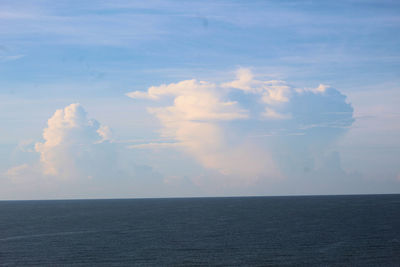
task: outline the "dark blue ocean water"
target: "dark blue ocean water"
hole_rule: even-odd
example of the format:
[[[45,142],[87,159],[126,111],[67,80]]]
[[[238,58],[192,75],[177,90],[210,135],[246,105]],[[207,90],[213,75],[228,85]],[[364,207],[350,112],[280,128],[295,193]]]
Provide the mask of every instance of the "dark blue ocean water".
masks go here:
[[[278,265],[323,266],[400,266],[400,195],[372,195],[364,196],[261,197],[233,198],[144,199],[118,200],[4,201],[0,202],[0,266],[66,266],[130,266],[134,265],[157,266],[217,265],[222,266],[274,266]]]

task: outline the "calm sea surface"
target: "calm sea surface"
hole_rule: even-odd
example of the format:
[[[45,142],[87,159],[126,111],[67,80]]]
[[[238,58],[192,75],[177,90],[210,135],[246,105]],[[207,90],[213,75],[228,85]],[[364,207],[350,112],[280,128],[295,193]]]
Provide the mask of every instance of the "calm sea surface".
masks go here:
[[[0,201],[0,266],[71,266],[133,266],[170,266],[205,265],[234,266],[242,265],[259,266],[293,265],[302,266],[400,266],[400,195],[371,195],[364,196],[261,197],[233,198],[144,199],[128,200],[12,201]]]

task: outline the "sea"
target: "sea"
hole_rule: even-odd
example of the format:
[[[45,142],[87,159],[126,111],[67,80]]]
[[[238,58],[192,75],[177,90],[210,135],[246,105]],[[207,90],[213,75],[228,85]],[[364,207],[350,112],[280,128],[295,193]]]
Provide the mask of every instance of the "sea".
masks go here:
[[[400,266],[400,195],[353,195],[349,196],[309,196],[263,197],[195,198],[86,200],[4,201],[0,201],[0,266]]]

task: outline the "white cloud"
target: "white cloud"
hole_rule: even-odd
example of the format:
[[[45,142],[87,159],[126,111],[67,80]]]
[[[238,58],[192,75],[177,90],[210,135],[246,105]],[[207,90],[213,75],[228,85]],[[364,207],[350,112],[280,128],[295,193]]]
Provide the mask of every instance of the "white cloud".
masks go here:
[[[151,99],[159,99],[161,96],[170,95],[174,96],[174,105],[166,108],[154,108],[149,110],[162,120],[170,120],[170,119],[182,121],[183,120],[203,120],[207,121],[212,120],[225,120],[242,119],[247,117],[246,111],[239,108],[236,102],[232,101],[223,101],[219,95],[215,84],[202,81],[191,80],[187,80],[178,83],[174,83],[167,85],[156,86],[150,87],[146,93],[139,92]],[[135,98],[138,92],[133,92],[128,94],[128,96]]]
[[[249,69],[242,68],[237,71],[236,76],[236,80],[231,82],[223,83],[221,86],[225,88],[232,88],[242,90],[248,93],[262,95],[262,101],[267,104],[272,105],[278,105],[289,101],[290,93],[290,87],[283,81],[277,80],[263,81],[254,79],[254,76]]]
[[[253,90],[252,86],[254,83],[254,79],[253,81],[254,76],[250,70],[251,69],[241,68],[237,71],[236,75],[237,79],[231,82],[224,83],[223,82],[222,87],[229,88],[235,88],[240,89],[244,91],[249,91]]]
[[[57,110],[48,121],[48,126],[44,129],[43,134],[44,142],[38,142],[35,146],[35,151],[40,153],[40,166],[24,164],[11,168],[6,172],[6,176],[16,179],[21,176],[49,176],[61,179],[73,179],[75,178],[93,176],[93,173],[100,173],[96,169],[100,169],[109,163],[106,155],[111,152],[105,141],[109,140],[111,132],[107,126],[102,126],[95,120],[87,118],[86,112],[80,104],[72,104],[62,109]]]
[[[313,90],[313,92],[318,93],[322,93],[326,92],[326,89],[330,87],[327,85],[320,84],[318,87]]]
[[[300,94],[304,92],[311,92],[317,94],[319,93],[322,94],[326,92],[326,90],[331,86],[327,85],[321,84],[318,87],[314,88],[305,88],[303,89],[299,88],[295,89],[296,92]]]
[[[288,102],[289,100],[290,88],[284,82],[278,81],[272,81],[268,82],[265,82],[262,88],[264,89],[262,100],[266,103],[272,105]]]
[[[152,96],[146,92],[136,91],[135,92],[131,92],[126,94],[128,96],[135,99],[135,98],[139,99],[143,98],[141,99],[153,99],[157,97]]]
[[[94,119],[89,119],[86,112],[80,104],[72,104],[58,110],[48,119],[47,126],[43,131],[43,141],[37,142],[33,150],[24,149],[25,153],[19,150],[22,156],[14,160],[14,166],[0,172],[0,194],[2,199],[12,199],[16,198],[29,199],[58,198],[116,197],[126,196],[124,197],[146,196],[145,192],[160,192],[160,195],[167,195],[163,189],[164,184],[158,172],[148,165],[141,157],[146,151],[125,149],[125,146],[111,140],[111,130]]]
[[[147,92],[133,92],[126,94],[133,98],[142,97],[140,98],[160,99],[161,96],[168,95],[174,96],[172,105],[149,109],[161,122],[163,126],[161,133],[163,137],[171,138],[176,141],[175,146],[195,157],[204,167],[217,171],[220,175],[232,177],[237,180],[242,179],[244,183],[256,180],[262,176],[267,176],[273,173],[277,176],[277,170],[268,154],[249,143],[243,142],[233,146],[225,139],[228,130],[221,126],[219,122],[248,119],[248,112],[240,107],[236,101],[223,101],[226,97],[217,85],[202,81],[188,80],[173,84],[150,87]],[[134,147],[142,147],[140,144]]]
[[[291,115],[289,114],[283,114],[276,111],[270,108],[266,108],[265,112],[261,114],[265,117],[269,119],[290,119],[291,117]]]
[[[151,87],[148,94],[160,96],[166,94],[171,94],[175,96],[172,106],[161,107],[150,109],[150,112],[156,115],[164,126],[162,130],[162,136],[174,139],[179,144],[181,149],[192,155],[205,167],[211,169],[218,171],[221,175],[226,175],[243,177],[247,175],[247,180],[255,179],[262,174],[266,173],[265,166],[270,164],[265,164],[251,154],[245,146],[241,147],[231,147],[229,143],[224,140],[226,134],[225,129],[218,124],[218,121],[228,121],[247,118],[248,116],[245,110],[239,108],[237,103],[233,101],[222,101],[222,96],[218,95],[216,85],[205,82],[198,82],[194,80],[180,82],[176,84],[164,85],[160,87]]]
[[[104,141],[111,141],[112,137],[112,133],[111,129],[107,126],[106,125],[102,125],[97,129],[97,133],[101,136],[101,140],[97,141],[100,143]]]
[[[22,175],[20,174],[22,173],[28,169],[29,169],[29,165],[27,164],[23,164],[11,168],[6,171],[5,175],[10,177],[14,177]]]
[[[135,149],[144,149],[165,148],[176,147],[182,145],[179,143],[145,143],[141,144],[137,144],[128,146],[128,148]]]
[[[261,100],[266,104],[273,106],[280,105],[289,101],[289,98],[291,94],[291,88],[283,81],[278,80],[264,81],[254,79],[254,76],[249,69],[240,68],[236,73],[236,80],[231,82],[223,83],[221,86],[224,88],[232,88],[241,90],[249,94],[256,94],[261,96]]]
[[[38,192],[46,187],[51,191],[54,186],[71,186],[63,192],[72,192],[82,185],[82,192],[86,190],[106,190],[108,185],[114,183],[106,178],[118,176],[120,180],[114,184],[128,191],[138,184],[138,193],[144,187],[165,192],[165,188],[158,187],[181,183],[189,183],[188,187],[196,185],[207,192],[224,192],[224,190],[236,190],[242,187],[253,188],[275,183],[274,178],[290,179],[295,175],[316,171],[314,161],[324,153],[324,149],[353,123],[353,110],[350,104],[346,103],[346,97],[337,90],[326,86],[320,86],[316,89],[296,89],[281,81],[264,81],[256,78],[247,71],[246,75],[252,79],[241,79],[250,86],[245,90],[203,81],[187,80],[181,82],[151,87],[145,92],[127,94],[139,102],[137,95],[157,102],[157,108],[153,102],[148,110],[160,121],[159,137],[148,138],[129,140],[132,145],[126,150],[118,150],[118,160],[115,148],[127,146],[120,141],[111,139],[111,130],[95,120],[89,119],[81,104],[72,104],[57,111],[51,116],[43,133],[43,141],[37,143],[33,150],[32,141],[21,142],[20,147],[31,155],[29,164],[20,164],[2,173],[9,178],[6,182],[12,185],[25,186],[26,191],[33,191],[27,185],[35,185]],[[161,176],[170,177],[186,177],[183,179],[167,179],[165,184]],[[40,162],[33,158],[36,151],[40,157]],[[265,100],[266,95],[272,98],[270,102]]]
[[[352,125],[352,107],[344,101],[345,97],[336,90],[322,84],[314,89],[295,89],[283,81],[274,80],[270,81],[257,80],[249,69],[238,69],[236,80],[218,85],[204,81],[186,80],[181,82],[149,87],[147,92],[138,91],[127,93],[133,99],[144,98],[157,101],[161,105],[156,108],[148,108],[149,112],[155,115],[161,121],[161,137],[176,141],[172,144],[138,144],[131,148],[171,147],[183,151],[195,158],[205,169],[217,171],[219,175],[214,175],[214,182],[218,179],[224,186],[253,184],[261,179],[275,177],[281,177],[282,173],[277,166],[274,156],[276,152],[273,144],[269,141],[251,138],[256,135],[265,135],[262,131],[283,133],[270,137],[301,138],[317,127],[334,129],[340,126]],[[193,181],[197,184],[202,184],[201,174]],[[295,148],[282,148],[295,154]],[[331,138],[330,135],[324,136],[320,138]],[[289,133],[297,133],[302,130],[300,134],[294,135]],[[334,135],[334,130],[328,130]]]

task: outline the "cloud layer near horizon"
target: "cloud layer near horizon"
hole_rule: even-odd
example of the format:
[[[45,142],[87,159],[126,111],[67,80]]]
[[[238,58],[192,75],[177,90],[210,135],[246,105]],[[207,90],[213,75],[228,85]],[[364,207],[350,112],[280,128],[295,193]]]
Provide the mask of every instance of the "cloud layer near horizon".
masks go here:
[[[119,176],[115,182],[117,187],[122,185],[127,190],[140,190],[141,186],[159,192],[165,192],[183,183],[187,189],[199,188],[204,192],[227,192],[245,187],[250,188],[265,187],[270,182],[284,179],[288,181],[294,177],[315,176],[334,166],[337,173],[344,173],[340,165],[340,155],[326,149],[354,122],[352,106],[346,102],[346,97],[337,90],[325,85],[320,85],[315,88],[296,88],[283,81],[258,79],[247,69],[240,69],[233,81],[218,84],[204,81],[189,80],[158,86],[151,86],[147,92],[137,91],[126,94],[137,101],[156,101],[157,106],[149,103],[147,111],[160,121],[159,142],[130,144],[131,152],[125,149],[124,142],[111,142],[110,129],[93,119],[89,119],[85,110],[80,104],[71,104],[62,109],[57,110],[49,119],[43,133],[43,142],[37,142],[27,153],[39,153],[39,161],[17,165],[8,169],[5,173],[9,180],[20,185],[70,184],[72,192],[78,187],[87,188],[83,191],[99,187],[105,190],[112,177]],[[196,171],[191,167],[187,172],[164,166],[169,165],[181,168],[182,162],[191,160],[201,168]],[[123,154],[128,158],[123,165],[116,156],[119,152]],[[166,153],[155,153],[146,149],[156,150],[163,149]],[[156,154],[163,158],[155,161],[150,158]],[[173,151],[177,151],[176,156],[169,158]],[[149,157],[145,160],[141,161],[141,157]]]

